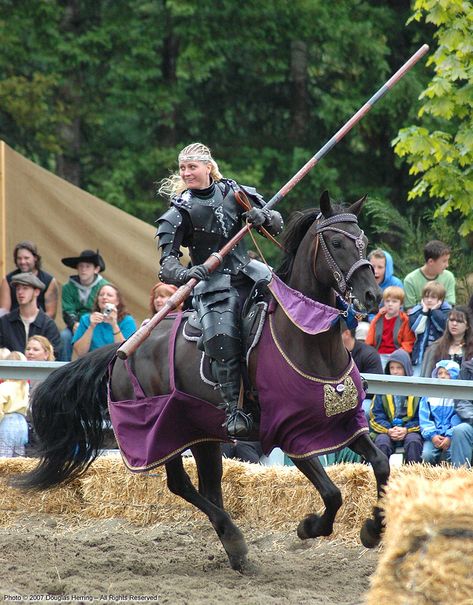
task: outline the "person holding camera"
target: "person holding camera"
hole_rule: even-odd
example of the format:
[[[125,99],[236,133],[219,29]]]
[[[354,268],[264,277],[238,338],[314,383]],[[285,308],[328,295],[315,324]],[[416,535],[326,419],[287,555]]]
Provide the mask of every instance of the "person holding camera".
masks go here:
[[[80,357],[91,351],[108,344],[121,342],[133,334],[137,328],[134,318],[128,313],[122,296],[118,288],[110,283],[106,283],[99,290],[91,313],[82,316],[78,327],[73,338],[73,349],[76,356]]]

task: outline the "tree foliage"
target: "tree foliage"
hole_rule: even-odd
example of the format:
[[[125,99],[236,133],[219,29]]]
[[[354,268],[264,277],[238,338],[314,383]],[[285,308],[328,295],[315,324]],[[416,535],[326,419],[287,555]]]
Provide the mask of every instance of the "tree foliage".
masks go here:
[[[15,149],[101,198],[151,223],[167,202],[156,198],[156,183],[176,167],[177,150],[195,139],[210,145],[224,175],[257,187],[267,199],[276,193],[430,35],[427,25],[416,21],[408,31],[404,24],[410,13],[410,1],[342,0],[332,3],[321,0],[249,0],[237,4],[232,0],[49,0],[0,0],[0,31],[3,51],[0,57],[0,136]],[[292,190],[279,206],[285,217],[293,209],[316,206],[321,192],[326,188],[336,200],[354,201],[366,193],[397,209],[402,209],[410,183],[407,169],[397,160],[389,144],[404,121],[415,121],[417,97],[429,82],[420,63]],[[263,241],[264,252],[271,262],[276,253]],[[368,232],[375,246],[378,234]]]
[[[420,198],[424,203],[429,198],[435,202],[441,201],[436,210],[436,216],[447,216],[453,213],[460,215],[459,233],[464,236],[473,232],[473,41],[471,33],[473,26],[473,4],[467,0],[416,0],[411,21],[423,19],[436,27],[434,35],[437,47],[428,60],[428,65],[434,66],[434,76],[420,96],[422,103],[419,113],[420,125],[401,129],[394,141],[396,153],[407,160],[411,167],[410,173],[419,176],[409,194],[409,199]]]

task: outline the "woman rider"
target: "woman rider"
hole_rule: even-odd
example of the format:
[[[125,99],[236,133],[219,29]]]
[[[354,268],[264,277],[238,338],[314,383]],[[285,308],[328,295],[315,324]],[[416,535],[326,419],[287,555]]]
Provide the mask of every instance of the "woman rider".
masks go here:
[[[270,273],[265,265],[249,257],[243,240],[224,258],[218,269],[210,274],[203,263],[210,255],[223,247],[242,227],[245,219],[257,227],[263,226],[270,234],[277,235],[284,228],[280,212],[263,209],[264,201],[254,188],[238,185],[235,181],[222,177],[208,147],[200,143],[193,143],[182,150],[178,156],[179,172],[162,181],[159,192],[170,199],[170,207],[158,220],[158,244],[161,254],[159,278],[164,282],[180,286],[192,278],[199,280],[193,291],[193,305],[199,317],[203,334],[201,346],[212,361],[212,373],[219,386],[227,416],[226,424],[228,435],[237,438],[246,438],[252,427],[251,417],[237,408],[241,381],[240,364],[241,354],[240,315],[241,308],[255,282],[269,279]],[[243,190],[254,206],[246,213],[235,198],[235,191]],[[189,248],[192,264],[191,268],[184,268],[179,261],[181,245]]]

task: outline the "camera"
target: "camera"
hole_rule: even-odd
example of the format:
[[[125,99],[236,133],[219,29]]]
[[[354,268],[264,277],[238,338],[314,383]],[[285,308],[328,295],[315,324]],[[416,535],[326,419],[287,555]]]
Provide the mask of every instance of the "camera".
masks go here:
[[[104,317],[108,317],[111,313],[112,311],[116,309],[116,307],[114,304],[110,303],[106,303],[105,305],[102,313]]]

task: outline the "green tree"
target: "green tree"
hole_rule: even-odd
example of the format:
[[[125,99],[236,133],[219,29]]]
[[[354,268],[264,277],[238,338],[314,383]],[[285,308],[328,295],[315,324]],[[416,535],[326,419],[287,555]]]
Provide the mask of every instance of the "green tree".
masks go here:
[[[427,63],[434,66],[434,76],[420,96],[422,105],[419,111],[420,125],[401,129],[394,141],[395,152],[401,157],[405,157],[410,166],[410,173],[419,176],[409,194],[409,199],[420,198],[425,203],[429,198],[440,204],[436,209],[436,216],[446,216],[459,213],[460,217],[459,233],[464,236],[473,232],[473,51],[472,29],[473,25],[473,4],[468,0],[416,0],[410,21],[423,19],[437,28],[434,34],[437,46]]]

